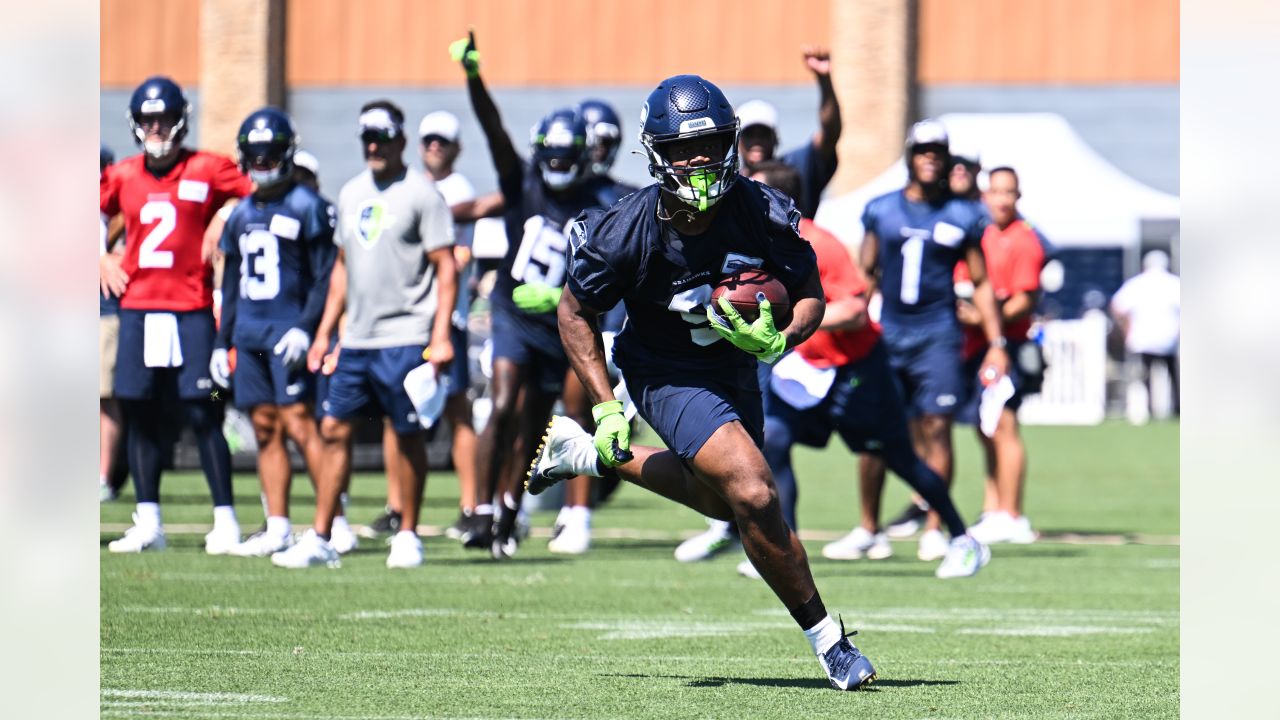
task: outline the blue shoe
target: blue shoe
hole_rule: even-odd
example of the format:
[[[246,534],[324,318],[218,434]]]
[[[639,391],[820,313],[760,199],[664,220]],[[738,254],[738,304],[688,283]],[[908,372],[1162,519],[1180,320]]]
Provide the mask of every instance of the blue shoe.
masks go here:
[[[854,691],[869,685],[877,679],[877,673],[870,662],[847,638],[857,634],[856,630],[845,635],[843,623],[841,618],[841,640],[824,653],[817,655],[820,663],[827,674],[831,686],[838,690]]]

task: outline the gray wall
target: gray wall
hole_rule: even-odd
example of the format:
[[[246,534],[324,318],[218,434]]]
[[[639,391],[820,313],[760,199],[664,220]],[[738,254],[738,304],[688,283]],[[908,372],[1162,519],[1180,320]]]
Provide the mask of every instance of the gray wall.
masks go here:
[[[1179,195],[1179,89],[1177,85],[1155,86],[1046,87],[1042,86],[954,86],[921,88],[921,111],[929,116],[952,112],[1052,112],[1062,115],[1094,150],[1127,174],[1157,190]]]

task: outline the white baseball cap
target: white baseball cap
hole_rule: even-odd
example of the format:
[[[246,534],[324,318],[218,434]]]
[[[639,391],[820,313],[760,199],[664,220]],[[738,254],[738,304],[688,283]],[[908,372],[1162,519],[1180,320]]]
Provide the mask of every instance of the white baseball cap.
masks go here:
[[[927,119],[916,123],[912,126],[907,136],[906,145],[908,150],[918,145],[935,144],[949,146],[949,138],[946,128],[937,120]]]
[[[778,122],[778,111],[772,104],[762,100],[755,99],[746,102],[737,108],[737,116],[740,121],[740,127],[744,130],[748,127],[755,125],[765,126],[776,133]]]
[[[309,171],[314,175],[319,176],[319,166],[318,159],[312,154],[305,150],[298,150],[295,154],[293,160],[295,166],[300,167]]]
[[[450,142],[456,142],[459,134],[460,124],[458,118],[448,111],[435,111],[425,116],[419,126],[419,139],[431,135],[437,135],[444,138]]]

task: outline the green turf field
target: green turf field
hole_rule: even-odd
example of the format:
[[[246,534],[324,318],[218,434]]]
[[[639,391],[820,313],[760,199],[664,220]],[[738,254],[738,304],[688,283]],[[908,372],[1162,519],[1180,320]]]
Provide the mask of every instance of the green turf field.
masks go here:
[[[103,717],[406,719],[415,718],[855,717],[864,718],[1150,718],[1178,715],[1178,426],[1170,423],[1136,428],[1113,422],[1097,428],[1027,428],[1031,465],[1026,511],[1039,531],[1073,540],[994,548],[992,564],[974,579],[939,581],[914,556],[915,542],[895,542],[896,557],[878,562],[835,563],[819,557],[822,540],[849,530],[855,509],[854,458],[841,448],[799,453],[800,520],[816,578],[828,608],[861,633],[855,641],[875,664],[881,679],[865,693],[831,691],[802,636],[764,584],[735,575],[737,556],[683,566],[670,555],[681,534],[702,527],[694,513],[627,485],[594,518],[599,537],[589,555],[570,560],[549,554],[535,536],[510,563],[497,564],[440,536],[426,539],[427,566],[415,571],[387,571],[384,548],[367,541],[336,570],[284,571],[266,561],[203,555],[201,534],[171,534],[168,551],[138,556],[111,556],[104,545],[130,517],[132,495],[102,508],[101,599],[101,682]],[[198,473],[168,476],[161,490],[168,526],[211,524],[207,492]],[[958,432],[958,497],[963,513],[976,517],[981,495],[976,444],[966,429]],[[429,478],[425,523],[446,526],[456,516],[456,481],[446,473]],[[381,511],[383,486],[379,477],[358,475],[353,487],[352,522],[366,522]],[[262,521],[254,476],[237,476],[238,511],[246,531]],[[310,522],[310,490],[301,478],[295,491],[294,522]],[[905,498],[902,483],[892,480],[885,514],[896,513]],[[553,515],[539,512],[534,526],[549,526]]]

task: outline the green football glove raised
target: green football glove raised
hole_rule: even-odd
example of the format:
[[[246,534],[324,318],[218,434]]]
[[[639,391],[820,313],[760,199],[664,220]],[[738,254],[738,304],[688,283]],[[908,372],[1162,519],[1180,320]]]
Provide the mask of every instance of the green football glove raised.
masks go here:
[[[453,60],[460,63],[464,69],[468,78],[474,78],[479,75],[480,57],[475,43],[473,31],[469,31],[467,38],[462,38],[450,44],[449,49],[450,55]]]
[[[555,310],[561,298],[562,288],[554,287],[538,283],[526,283],[518,286],[513,290],[512,297],[516,306],[525,313],[536,314],[548,313]]]
[[[616,467],[631,460],[633,456],[629,450],[630,442],[630,426],[623,413],[623,405],[621,401],[614,400],[601,403],[592,407],[592,413],[596,426],[593,442],[602,463],[609,467]]]
[[[713,329],[722,337],[738,348],[769,364],[776,362],[786,352],[786,338],[776,329],[772,316],[771,305],[763,293],[757,293],[757,301],[759,305],[759,316],[756,321],[748,325],[726,297],[719,298],[719,303],[724,315],[717,314],[714,306],[708,306],[707,315]]]

